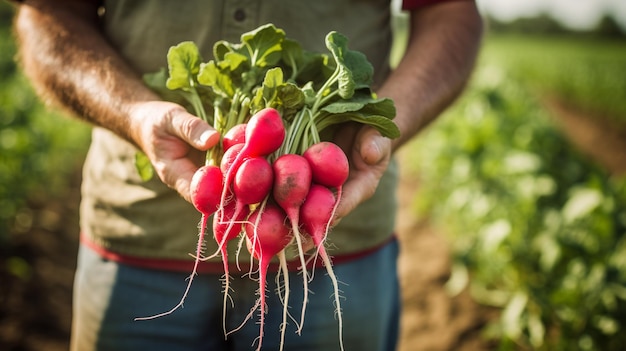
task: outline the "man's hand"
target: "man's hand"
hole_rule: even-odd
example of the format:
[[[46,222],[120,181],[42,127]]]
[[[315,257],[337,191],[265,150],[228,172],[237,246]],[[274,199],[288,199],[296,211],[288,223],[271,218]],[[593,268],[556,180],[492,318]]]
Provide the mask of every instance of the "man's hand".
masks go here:
[[[219,143],[219,135],[217,131],[201,119],[188,113],[182,106],[173,103],[161,101],[134,103],[129,110],[133,138],[151,161],[159,178],[168,186],[176,190],[185,200],[190,201],[189,187],[193,174],[204,162],[204,152]]]
[[[351,124],[342,128],[335,138],[335,142],[346,152],[350,165],[350,173],[348,179],[344,185],[339,206],[335,215],[335,224],[353,210],[360,204],[374,195],[380,180],[389,165],[392,149],[391,140],[383,136],[373,127]]]

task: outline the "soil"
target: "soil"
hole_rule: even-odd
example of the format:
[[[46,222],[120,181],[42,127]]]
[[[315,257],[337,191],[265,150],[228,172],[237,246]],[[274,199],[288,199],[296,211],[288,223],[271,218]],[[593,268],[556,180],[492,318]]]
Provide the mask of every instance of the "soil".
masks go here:
[[[76,257],[78,232],[79,171],[70,192],[64,199],[43,201],[32,205],[32,218],[26,221],[25,230],[12,237],[11,252],[0,250],[0,350],[13,351],[67,351],[71,322],[71,290]],[[411,209],[411,203],[420,191],[414,175],[404,172],[401,177],[401,186],[398,192],[401,210],[398,217],[398,234],[402,249],[399,261],[399,273],[403,294],[402,325],[399,351],[495,350],[495,347],[481,339],[481,328],[491,319],[497,316],[495,312],[475,303],[465,291],[453,297],[444,288],[451,269],[450,253],[444,235],[427,221],[418,221]],[[626,134],[603,130],[597,131],[590,125],[585,124],[588,119],[562,103],[552,102],[547,105],[556,113],[557,121],[580,148],[594,157],[615,156],[610,159],[598,161],[617,173],[625,170]],[[594,156],[603,145],[609,148]],[[22,272],[16,276],[8,272]],[[607,137],[616,133],[616,137]]]
[[[474,302],[466,290],[455,296],[447,292],[445,285],[450,275],[451,265],[449,246],[444,235],[426,220],[417,220],[412,205],[420,189],[415,176],[403,171],[401,175],[401,181],[398,191],[398,199],[400,207],[397,220],[397,231],[401,246],[401,254],[399,260],[399,274],[403,296],[403,302],[399,351],[413,351],[418,350],[441,351],[453,350],[458,351],[495,350],[494,346],[485,341],[481,336],[481,330],[489,320],[497,316],[493,311]],[[398,154],[401,160],[404,149]]]
[[[11,251],[6,250],[7,245],[0,245],[0,262],[0,350],[11,351],[57,351],[68,350],[71,318],[72,285],[78,245],[78,210],[80,173],[78,170],[66,199],[41,199],[35,203],[29,203],[31,217],[23,219],[22,230],[18,230],[11,236]]]
[[[551,98],[544,101],[545,105],[553,117],[556,123],[578,149],[596,162],[611,174],[617,176],[626,175],[626,125],[611,122],[619,119],[594,113],[592,119],[589,112],[584,112],[561,99]]]

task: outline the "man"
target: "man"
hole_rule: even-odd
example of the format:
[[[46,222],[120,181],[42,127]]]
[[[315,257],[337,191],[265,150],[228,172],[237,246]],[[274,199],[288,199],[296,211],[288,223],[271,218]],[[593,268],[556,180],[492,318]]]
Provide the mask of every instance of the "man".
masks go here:
[[[334,140],[345,149],[350,161],[350,172],[337,213],[338,224],[330,234],[335,273],[342,284],[343,343],[348,350],[394,350],[398,338],[399,298],[396,270],[398,243],[393,239],[395,204],[396,165],[391,154],[438,116],[461,92],[475,62],[482,31],[482,22],[473,1],[404,0],[403,8],[410,12],[410,34],[405,55],[392,72],[388,64],[391,41],[390,2],[385,0],[342,1],[244,0],[169,1],[25,0],[20,5],[15,25],[23,68],[41,94],[94,125],[92,145],[85,163],[81,217],[82,234],[74,296],[73,350],[249,350],[258,336],[258,326],[252,320],[240,326],[256,301],[256,282],[240,277],[233,278],[231,296],[234,302],[227,314],[226,329],[233,332],[226,340],[222,332],[221,264],[204,262],[183,307],[168,316],[149,321],[132,321],[137,318],[166,310],[178,301],[191,267],[199,215],[189,203],[189,181],[203,159],[202,153],[216,145],[220,137],[213,128],[175,103],[164,101],[142,83],[141,75],[164,67],[167,48],[184,40],[194,40],[207,58],[215,41],[222,39],[237,42],[241,34],[266,23],[273,23],[312,52],[324,50],[323,36],[333,29],[347,36],[350,48],[364,52],[375,68],[374,88],[378,96],[393,98],[397,112],[395,120],[402,134],[399,139],[387,140],[371,127],[344,127]],[[311,291],[302,335],[295,335],[294,323],[289,323],[285,348],[296,350],[325,350],[340,348],[329,280],[319,273],[309,286]],[[281,301],[271,288],[263,345],[266,350],[278,349],[282,312]],[[134,156],[138,148],[148,156],[159,178],[143,183],[134,168]],[[300,311],[303,296],[294,282],[300,277],[297,271],[291,272],[291,311]],[[216,247],[209,242],[207,253]]]

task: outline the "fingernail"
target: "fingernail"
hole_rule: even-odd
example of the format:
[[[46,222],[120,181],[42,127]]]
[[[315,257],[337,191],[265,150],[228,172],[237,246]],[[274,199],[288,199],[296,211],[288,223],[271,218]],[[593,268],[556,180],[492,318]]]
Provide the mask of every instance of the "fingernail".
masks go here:
[[[208,130],[206,131],[205,131],[200,135],[199,140],[200,144],[206,144],[209,139],[210,139],[213,134],[213,132]]]
[[[378,138],[375,138],[373,143],[373,147],[376,153],[376,160],[379,161],[383,158],[382,146],[382,142],[385,141],[380,137],[376,137]]]

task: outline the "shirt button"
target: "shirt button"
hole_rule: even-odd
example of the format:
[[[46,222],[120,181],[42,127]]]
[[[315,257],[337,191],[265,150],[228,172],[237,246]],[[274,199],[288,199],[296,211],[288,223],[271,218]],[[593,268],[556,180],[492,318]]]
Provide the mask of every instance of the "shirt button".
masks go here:
[[[234,12],[233,16],[236,21],[240,22],[245,20],[246,18],[246,14],[244,10],[242,9],[238,9]]]

